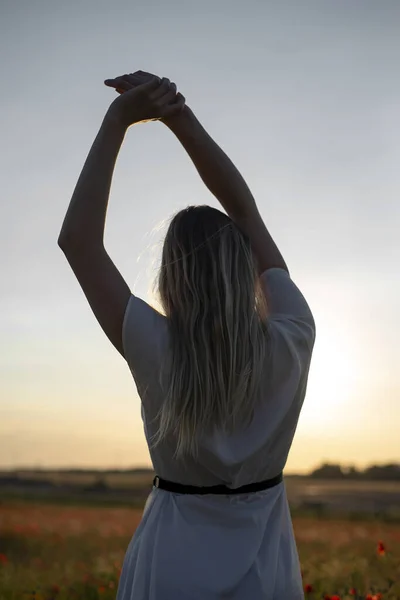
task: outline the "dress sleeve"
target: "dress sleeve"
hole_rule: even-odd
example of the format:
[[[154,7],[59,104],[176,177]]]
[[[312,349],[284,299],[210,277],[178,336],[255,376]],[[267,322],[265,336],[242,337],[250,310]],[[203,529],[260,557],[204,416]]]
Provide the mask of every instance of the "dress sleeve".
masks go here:
[[[306,391],[309,371],[316,333],[314,320],[310,307],[301,292],[284,269],[275,268],[266,271],[261,275],[262,285],[266,296],[268,311],[268,325],[272,354],[271,358],[272,362],[271,381],[273,388],[273,394],[278,400],[279,409],[285,417],[286,429],[292,427],[296,422],[303,403]]]
[[[286,270],[278,268],[274,268],[266,271],[261,275],[261,282],[266,298],[269,318],[269,322],[273,324],[275,323],[290,330],[295,340],[302,345],[306,345],[311,352],[314,346],[316,330],[314,318],[310,308],[305,298]]]
[[[307,302],[302,294],[286,270],[279,268],[273,268],[265,271],[261,276],[262,284],[267,298],[269,313],[272,315],[280,315],[304,317],[312,320],[312,314]]]
[[[127,304],[122,327],[122,339],[124,355],[137,386],[140,396],[142,390],[155,381],[158,377],[167,327],[166,318],[141,299],[132,294]]]

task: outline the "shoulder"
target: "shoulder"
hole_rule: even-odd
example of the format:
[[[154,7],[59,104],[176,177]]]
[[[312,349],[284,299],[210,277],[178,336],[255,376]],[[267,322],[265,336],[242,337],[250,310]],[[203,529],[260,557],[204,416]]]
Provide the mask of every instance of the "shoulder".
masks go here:
[[[314,318],[309,305],[299,288],[294,282],[286,270],[274,268],[264,272],[261,276],[261,280],[267,302],[268,318],[268,328],[270,347],[271,364],[274,383],[283,384],[290,387],[289,382],[293,385],[294,390],[308,374],[316,337],[316,328]]]
[[[136,375],[153,371],[153,366],[158,364],[165,349],[165,345],[168,332],[167,318],[146,302],[135,295],[131,294],[125,312],[122,329],[122,339],[124,356],[133,374]]]
[[[274,268],[266,271],[261,275],[261,282],[267,302],[268,320],[271,331],[289,341],[303,345],[312,351],[314,345],[316,334],[316,327],[314,317],[307,301],[297,285],[286,270],[278,268]]]

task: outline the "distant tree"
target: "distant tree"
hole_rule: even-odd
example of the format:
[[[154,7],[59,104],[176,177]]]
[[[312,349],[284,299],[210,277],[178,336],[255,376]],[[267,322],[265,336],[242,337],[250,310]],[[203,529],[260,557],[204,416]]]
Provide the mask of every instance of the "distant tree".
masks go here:
[[[340,465],[325,463],[320,467],[314,470],[311,474],[311,478],[324,479],[342,479],[346,477]]]
[[[373,480],[389,480],[400,481],[400,465],[396,464],[389,464],[385,465],[380,466],[374,465],[364,470],[363,474],[363,478]]]
[[[351,479],[359,479],[361,474],[353,465],[346,467],[342,467],[342,470],[346,478]]]
[[[400,481],[400,464],[372,465],[363,470],[358,470],[353,466],[347,466],[347,467],[335,464],[324,463],[324,464],[311,472],[310,477],[318,479],[348,479],[367,480],[390,481]]]

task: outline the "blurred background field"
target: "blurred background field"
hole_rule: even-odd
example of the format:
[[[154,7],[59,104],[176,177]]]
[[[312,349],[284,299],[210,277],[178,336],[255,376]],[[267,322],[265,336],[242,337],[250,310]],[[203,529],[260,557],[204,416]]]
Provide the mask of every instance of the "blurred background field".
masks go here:
[[[133,469],[129,471],[54,471],[21,469],[16,471],[3,471],[0,476],[0,600],[32,599],[36,600],[99,599],[110,600],[115,597],[124,554],[131,538],[140,521],[144,502],[151,489],[154,472],[147,469]],[[349,479],[334,466],[325,465],[308,476],[286,476],[285,481],[292,513],[307,599],[400,599],[400,481],[359,480]]]
[[[311,512],[316,514],[335,515],[339,514],[356,519],[359,512],[365,518],[371,515],[381,520],[400,521],[400,469],[398,465],[375,466],[363,471],[345,470],[338,465],[326,464],[304,476],[300,475],[284,475],[290,506],[295,513]],[[13,471],[0,471],[0,499],[9,500],[13,499],[52,503],[114,505],[126,505],[140,508],[151,490],[154,473],[150,468],[125,470],[109,470],[105,471],[77,469],[51,470],[18,469]]]

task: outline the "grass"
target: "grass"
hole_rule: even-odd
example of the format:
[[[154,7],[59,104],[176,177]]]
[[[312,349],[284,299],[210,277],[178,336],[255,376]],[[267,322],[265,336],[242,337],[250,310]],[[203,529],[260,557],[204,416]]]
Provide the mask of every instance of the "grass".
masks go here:
[[[14,503],[0,504],[0,600],[67,600],[71,599],[104,600],[115,599],[123,558],[130,539],[141,518],[141,510],[121,507],[49,505],[36,503]],[[345,520],[337,518],[294,516],[294,526],[300,557],[307,600],[319,600],[337,595],[341,600],[372,598],[386,600],[400,600],[400,525],[370,520]],[[357,591],[351,596],[350,590]]]

